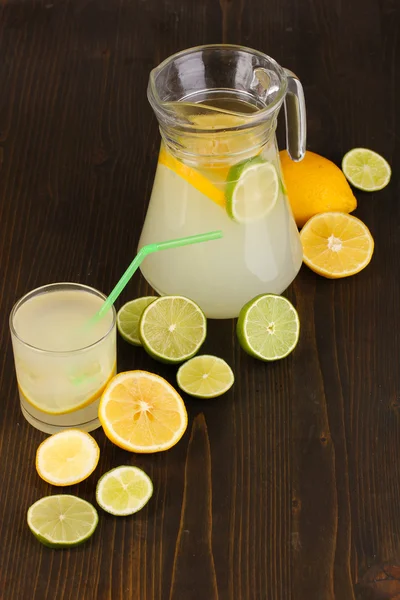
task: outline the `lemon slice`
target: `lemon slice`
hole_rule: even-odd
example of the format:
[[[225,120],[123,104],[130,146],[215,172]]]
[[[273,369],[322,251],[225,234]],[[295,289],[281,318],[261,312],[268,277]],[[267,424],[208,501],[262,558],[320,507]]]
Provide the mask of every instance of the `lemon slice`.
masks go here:
[[[139,326],[140,338],[145,349],[152,357],[163,362],[172,363],[182,362],[192,357],[199,349],[206,337],[206,317],[197,304],[183,296],[162,296],[148,306],[143,313]]]
[[[99,480],[96,489],[96,500],[100,507],[107,512],[116,516],[125,516],[133,514],[142,509],[152,496],[153,490],[153,486],[151,480],[146,473],[137,467],[131,466],[120,466],[109,471],[102,476]]]
[[[27,519],[28,526],[35,537],[44,545],[53,548],[66,548],[80,545],[92,536],[98,524],[98,514],[94,506],[88,502],[72,495],[52,495],[40,499],[28,508]]]
[[[117,315],[117,327],[121,336],[126,341],[134,345],[141,346],[141,342],[139,336],[139,322],[143,312],[147,306],[156,300],[157,296],[147,296],[143,297],[137,298],[123,305]]]
[[[231,167],[228,175],[226,189],[226,195],[227,203],[226,208],[229,216],[235,221],[239,223],[249,223],[263,218],[272,210],[276,203],[278,198],[280,187],[279,178],[276,170],[273,164],[266,161],[260,157],[256,157]]]
[[[185,164],[177,159],[162,146],[160,151],[158,160],[159,164],[163,165],[170,169],[191,185],[205,196],[220,206],[224,208],[226,203],[224,190],[219,188],[206,177],[195,169]]]
[[[391,178],[391,168],[387,161],[379,154],[371,150],[364,148],[356,148],[349,151],[344,157],[342,163],[342,169],[344,174],[350,183],[355,187],[363,191],[377,191],[382,189],[387,186]]]
[[[110,383],[103,394],[99,408],[99,419],[108,438],[116,445],[132,452],[145,453],[151,453],[166,450],[175,445],[183,435],[187,426],[187,412],[182,399],[176,390],[163,378],[155,374],[143,371],[132,371],[118,374]]]
[[[201,355],[193,358],[182,365],[177,372],[177,382],[180,389],[192,396],[202,398],[215,398],[227,392],[232,386],[234,382],[234,375],[230,366],[222,359],[218,357],[210,355]]]
[[[267,361],[272,361],[284,358],[293,351],[298,342],[300,330],[300,324],[297,312],[289,300],[281,296],[270,294],[258,296],[245,305],[240,312],[237,324],[237,335],[241,346],[247,353],[256,358]]]
[[[38,473],[41,478],[52,485],[61,486],[66,486],[75,484],[80,482],[87,478],[95,469],[98,463],[100,454],[99,446],[93,437],[88,433],[75,429],[70,429],[55,434],[49,437],[38,447],[36,455],[36,468]]]
[[[304,226],[300,234],[303,247],[303,260],[308,267],[320,275],[332,279],[350,276],[356,274],[368,265],[372,257],[374,249],[374,241],[370,232],[365,224],[357,218],[346,213],[331,212],[314,215]]]

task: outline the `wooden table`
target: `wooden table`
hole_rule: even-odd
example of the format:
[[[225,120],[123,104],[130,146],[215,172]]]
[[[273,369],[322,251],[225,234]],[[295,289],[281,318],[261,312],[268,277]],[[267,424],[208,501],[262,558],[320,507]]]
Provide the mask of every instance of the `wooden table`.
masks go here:
[[[38,478],[34,465],[35,450],[45,436],[25,423],[19,408],[7,318],[15,300],[32,288],[53,281],[80,281],[108,292],[135,253],[154,176],[159,140],[156,121],[145,96],[149,70],[173,52],[199,43],[236,42],[265,51],[298,74],[304,85],[308,110],[308,147],[338,162],[350,147],[368,146],[383,154],[394,167],[399,166],[400,36],[400,3],[396,0],[243,1],[237,0],[3,0],[0,4],[0,240],[1,272],[0,553],[0,599],[5,600],[356,600],[400,598],[400,246],[399,181],[396,167],[389,188],[373,195],[359,193],[357,214],[370,227],[377,245],[371,266],[353,278],[329,282],[304,268],[287,293],[301,313],[302,333],[298,349],[287,359],[269,366],[251,359],[238,347],[232,321],[211,322],[205,349],[226,358],[234,368],[237,383],[229,394],[214,402],[188,401],[189,427],[182,441],[169,452],[146,456],[133,456],[111,445],[100,430],[94,434],[102,449],[98,474],[125,462],[143,467],[154,480],[155,496],[143,511],[132,518],[117,519],[102,513],[99,528],[90,542],[74,551],[52,551],[39,545],[24,522],[29,504],[56,490]],[[144,352],[120,342],[119,369],[141,368],[153,370],[174,381],[174,369],[154,363]],[[120,301],[149,292],[146,282],[137,275]],[[70,490],[93,502],[97,475]]]

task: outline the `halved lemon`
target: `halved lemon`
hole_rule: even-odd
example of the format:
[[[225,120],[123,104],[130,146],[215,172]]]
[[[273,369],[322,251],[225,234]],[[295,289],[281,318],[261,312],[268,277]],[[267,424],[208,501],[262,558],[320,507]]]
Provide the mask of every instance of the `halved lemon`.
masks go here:
[[[368,265],[372,257],[374,249],[374,240],[367,226],[359,219],[346,213],[334,212],[326,212],[314,216],[305,224],[300,234],[303,247],[303,260],[308,267],[320,275],[332,279],[350,276],[359,272]]]
[[[99,408],[99,419],[108,438],[116,445],[129,451],[140,453],[150,453],[167,450],[176,444],[182,438],[187,426],[187,413],[183,400],[176,390],[163,378],[153,373],[138,370],[118,374],[109,384],[102,396]]]
[[[76,429],[70,429],[55,434],[49,437],[39,445],[36,455],[36,468],[38,473],[41,478],[52,485],[61,486],[66,486],[75,484],[80,482],[87,478],[95,469],[99,461],[100,451],[98,444],[90,434]]]

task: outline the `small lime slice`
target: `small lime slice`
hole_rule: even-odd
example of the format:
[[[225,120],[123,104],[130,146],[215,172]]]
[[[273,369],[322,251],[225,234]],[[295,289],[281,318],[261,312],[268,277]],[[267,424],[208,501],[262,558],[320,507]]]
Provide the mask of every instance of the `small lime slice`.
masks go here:
[[[218,357],[210,355],[201,355],[193,358],[182,365],[177,372],[177,382],[180,389],[192,396],[200,398],[215,398],[227,392],[232,386],[234,382],[234,375],[230,366],[222,359]]]
[[[29,507],[27,514],[27,523],[32,533],[42,544],[54,548],[66,548],[80,545],[91,537],[98,525],[98,513],[93,505],[82,499],[72,495],[54,495],[43,497]]]
[[[141,342],[139,336],[139,323],[143,312],[147,306],[157,299],[157,296],[145,296],[133,300],[123,305],[118,312],[117,317],[117,327],[120,334],[125,341],[134,345],[141,346]]]
[[[206,338],[206,317],[197,304],[183,296],[163,296],[151,303],[144,311],[139,325],[140,338],[145,349],[153,358],[168,363],[180,363],[194,356]]]
[[[363,191],[375,191],[383,189],[389,183],[391,176],[391,168],[387,161],[379,154],[371,150],[364,148],[356,148],[349,151],[344,157],[342,163],[342,171],[350,183],[355,187]]]
[[[265,294],[254,298],[241,309],[237,324],[237,334],[240,344],[245,351],[256,358],[267,361],[272,361],[284,358],[296,347],[299,338],[300,324],[297,312],[291,303],[284,297],[271,294]]]
[[[264,218],[274,207],[278,198],[280,187],[279,177],[273,164],[264,160],[260,157],[256,157],[240,163],[231,167],[227,177],[226,194],[227,203],[226,208],[228,215],[235,221],[239,223],[247,223]]]
[[[152,482],[148,475],[139,468],[131,466],[120,466],[109,471],[102,476],[97,483],[96,492],[96,501],[103,510],[116,516],[125,516],[133,514],[142,509],[152,496],[153,490]]]

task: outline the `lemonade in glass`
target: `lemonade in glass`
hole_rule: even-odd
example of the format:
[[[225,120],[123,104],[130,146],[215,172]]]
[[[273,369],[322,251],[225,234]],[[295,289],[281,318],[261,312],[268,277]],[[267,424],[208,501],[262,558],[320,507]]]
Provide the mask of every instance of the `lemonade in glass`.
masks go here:
[[[91,319],[101,307],[106,298],[102,293],[88,286],[72,283],[57,283],[44,286],[27,294],[16,303],[10,315],[10,325],[16,372],[22,413],[29,423],[41,431],[52,433],[72,427],[90,431],[100,426],[98,419],[98,404],[103,390],[116,371],[116,317],[114,306],[98,322],[90,323]]]

